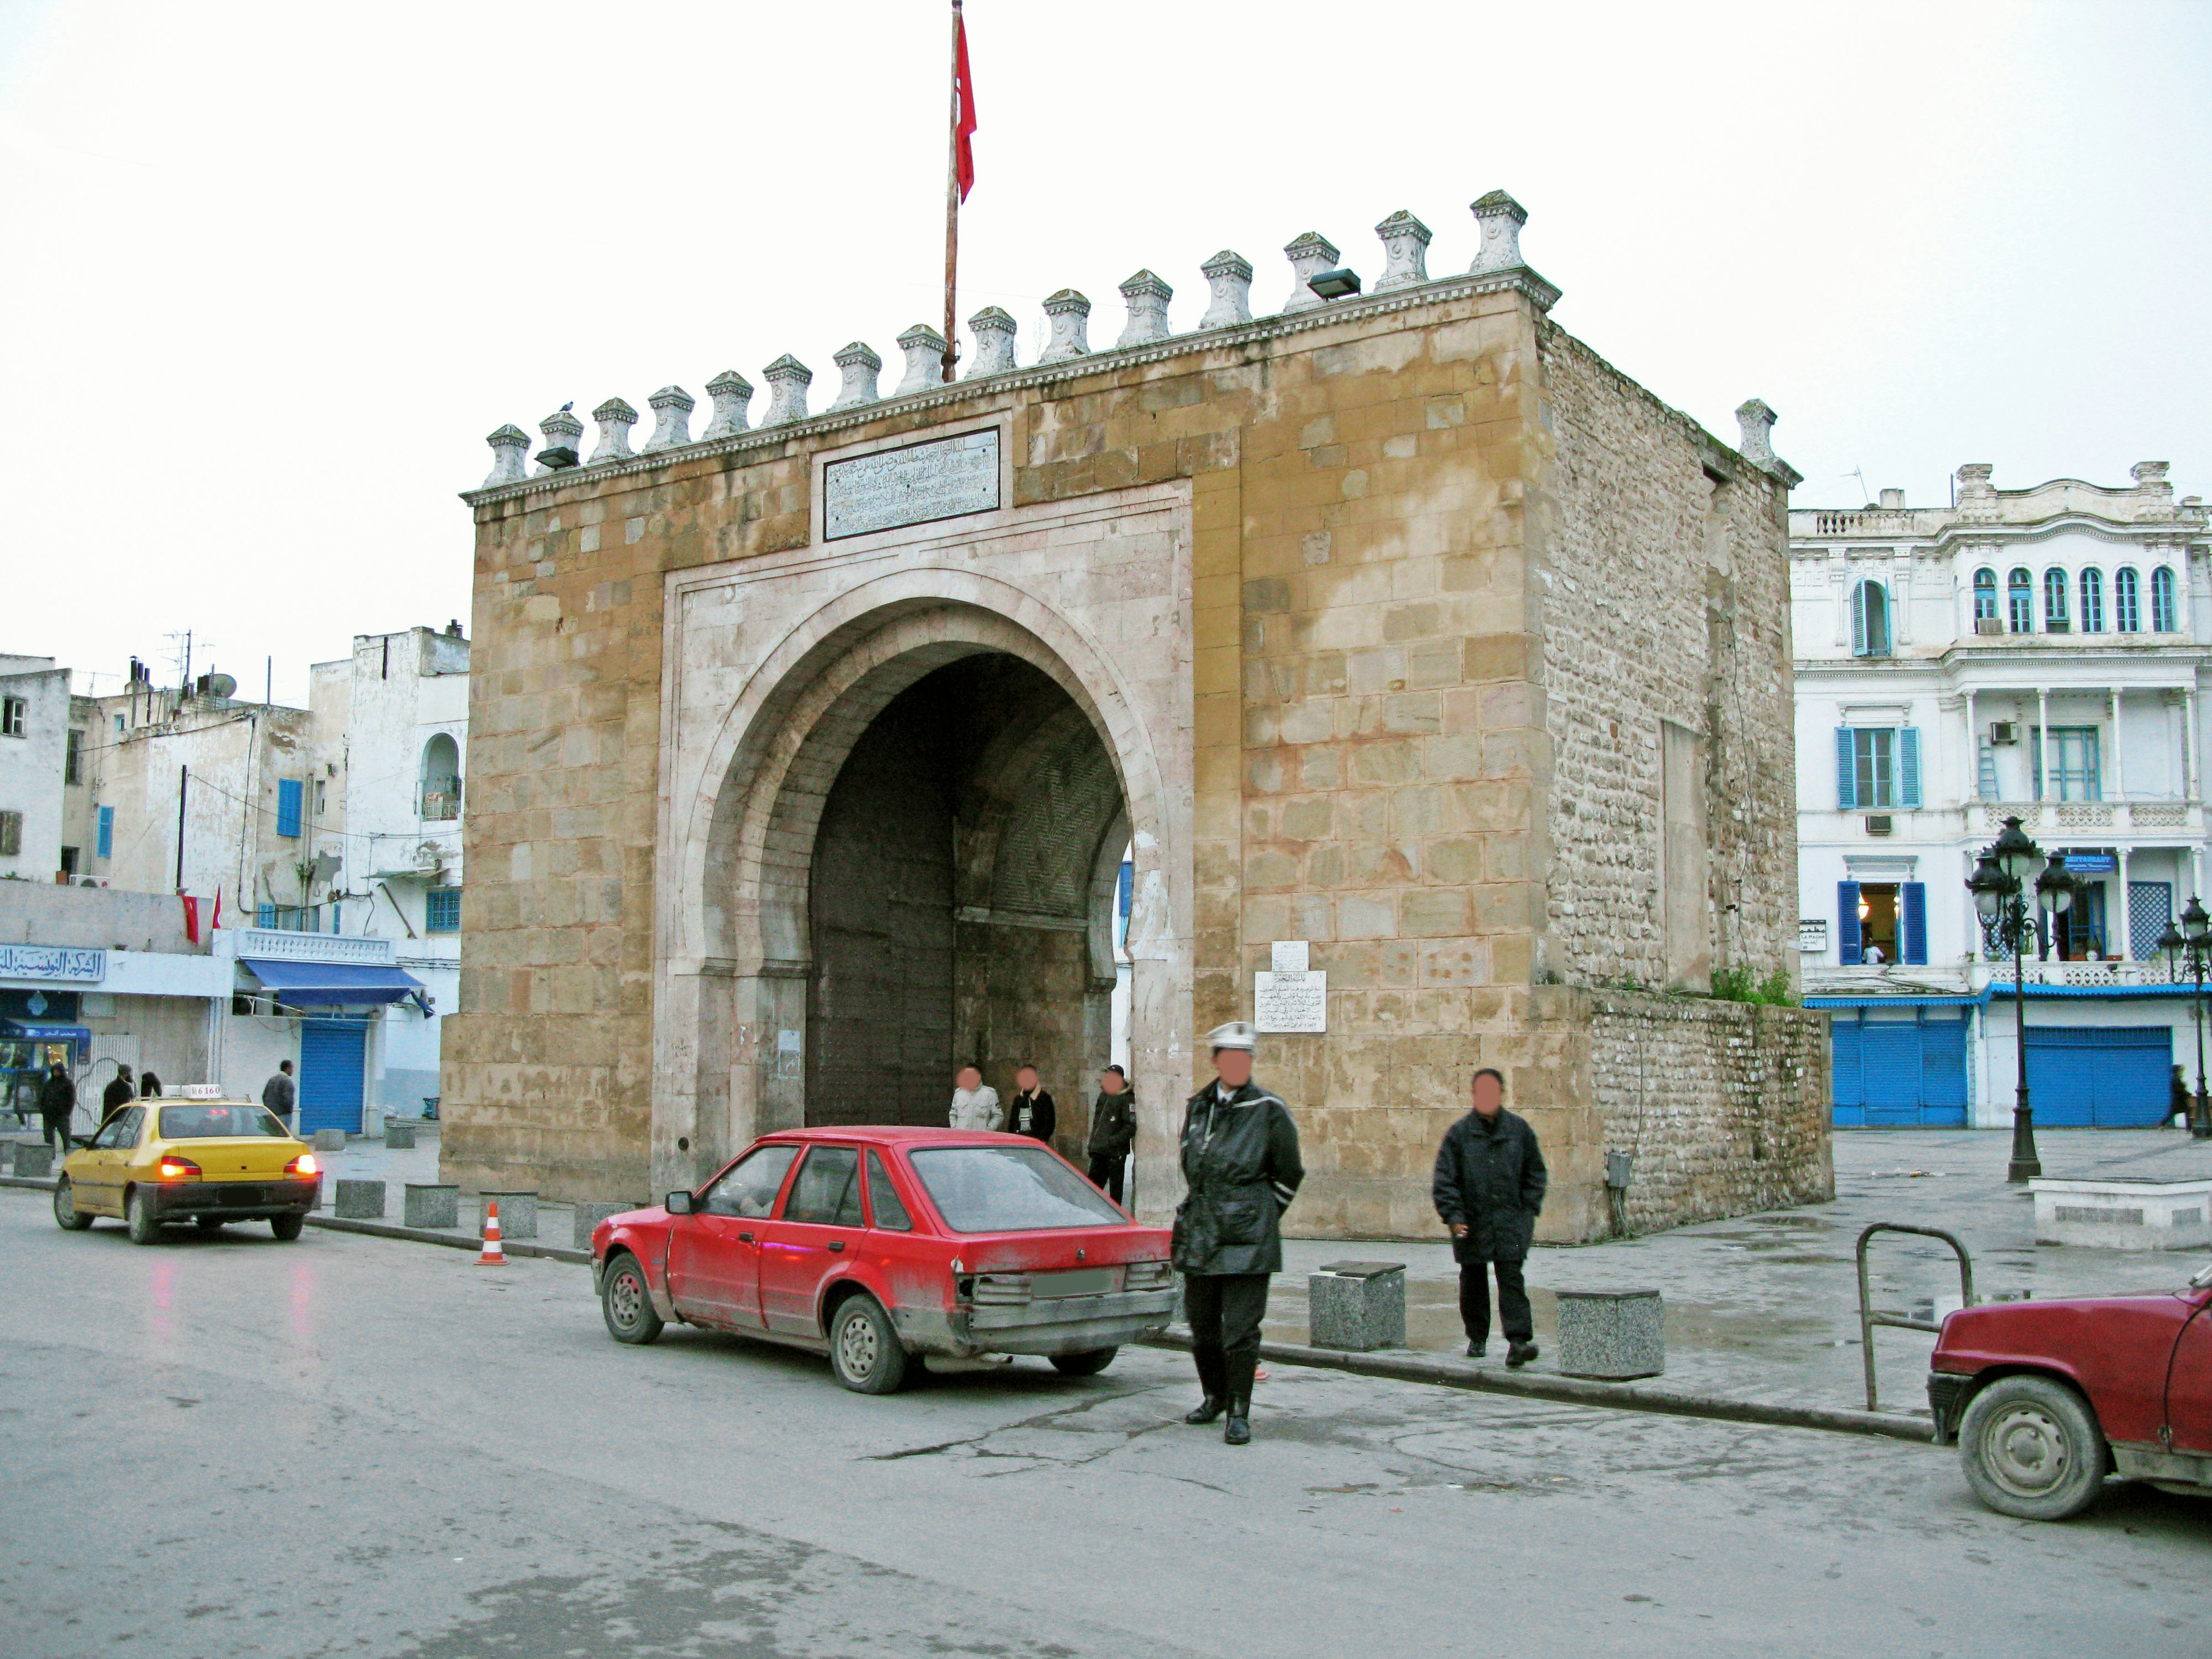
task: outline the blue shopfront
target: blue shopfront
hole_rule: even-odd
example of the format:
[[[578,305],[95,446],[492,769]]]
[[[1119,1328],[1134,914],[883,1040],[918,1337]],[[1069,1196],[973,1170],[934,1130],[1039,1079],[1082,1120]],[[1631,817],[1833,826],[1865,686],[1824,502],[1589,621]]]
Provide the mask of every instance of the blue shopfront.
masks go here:
[[[397,967],[365,963],[277,959],[241,956],[239,960],[275,1011],[298,1018],[300,1042],[298,1100],[301,1131],[335,1127],[351,1134],[362,1132],[371,1066],[370,1042],[386,1006],[409,1000],[428,1011],[422,983]]]

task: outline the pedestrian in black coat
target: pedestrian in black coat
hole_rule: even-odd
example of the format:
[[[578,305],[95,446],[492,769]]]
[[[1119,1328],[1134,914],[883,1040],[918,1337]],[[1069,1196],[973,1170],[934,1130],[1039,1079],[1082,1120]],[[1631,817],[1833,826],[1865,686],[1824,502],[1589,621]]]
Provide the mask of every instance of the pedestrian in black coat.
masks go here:
[[[1018,1092],[1007,1104],[1007,1131],[1028,1136],[1050,1145],[1056,1124],[1056,1107],[1053,1097],[1041,1087],[1037,1068],[1026,1063],[1018,1068],[1016,1075]]]
[[[103,1091],[101,1103],[101,1118],[103,1123],[117,1111],[132,1103],[137,1097],[130,1066],[118,1064],[118,1073]]]
[[[1238,1446],[1250,1440],[1249,1409],[1270,1276],[1283,1267],[1279,1220],[1304,1176],[1296,1128],[1285,1102],[1251,1081],[1255,1027],[1233,1021],[1208,1034],[1218,1078],[1189,1098],[1182,1133],[1180,1161],[1188,1191],[1176,1211],[1173,1229],[1172,1262],[1184,1275],[1185,1306],[1204,1398],[1184,1420],[1206,1425],[1227,1413],[1224,1442]]]
[[[1118,1203],[1123,1202],[1125,1163],[1133,1146],[1136,1131],[1133,1092],[1127,1085],[1126,1071],[1118,1065],[1109,1065],[1102,1073],[1100,1091],[1092,1107],[1086,1148],[1089,1181]]]
[[[44,1131],[42,1139],[64,1156],[70,1150],[69,1126],[76,1107],[76,1095],[74,1084],[62,1062],[54,1061],[40,1090],[39,1104]]]
[[[1460,1271],[1460,1303],[1470,1357],[1482,1357],[1490,1326],[1489,1275],[1493,1270],[1498,1281],[1499,1316],[1508,1341],[1507,1364],[1516,1369],[1538,1356],[1522,1268],[1547,1185],[1547,1173],[1534,1133],[1524,1119],[1503,1109],[1504,1078],[1495,1069],[1483,1068],[1472,1079],[1473,1109],[1447,1132],[1436,1160],[1432,1187],[1434,1206],[1451,1233]]]

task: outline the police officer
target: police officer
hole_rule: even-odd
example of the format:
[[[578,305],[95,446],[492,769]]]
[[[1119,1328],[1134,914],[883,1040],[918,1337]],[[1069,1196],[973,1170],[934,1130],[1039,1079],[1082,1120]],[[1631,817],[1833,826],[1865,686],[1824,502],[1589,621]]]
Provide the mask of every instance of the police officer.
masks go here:
[[[1236,1446],[1250,1441],[1249,1407],[1270,1277],[1283,1267],[1279,1221],[1304,1177],[1297,1132],[1285,1103],[1251,1081],[1256,1030],[1249,1023],[1231,1022],[1208,1034],[1218,1078],[1188,1099],[1181,1141],[1181,1164],[1188,1192],[1176,1212],[1173,1234],[1173,1265],[1185,1275],[1185,1303],[1204,1399],[1184,1421],[1207,1425],[1227,1413],[1223,1440]]]

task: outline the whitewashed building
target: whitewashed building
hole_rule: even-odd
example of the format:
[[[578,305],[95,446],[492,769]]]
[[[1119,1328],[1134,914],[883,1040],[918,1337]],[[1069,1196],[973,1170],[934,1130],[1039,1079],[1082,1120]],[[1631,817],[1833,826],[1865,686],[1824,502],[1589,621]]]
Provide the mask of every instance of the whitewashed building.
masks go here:
[[[2163,463],[2142,463],[2118,489],[2063,478],[2018,491],[1996,489],[1987,464],[1960,467],[1953,505],[1911,508],[1897,489],[1863,510],[1791,511],[1802,964],[1807,1004],[1832,1010],[1837,1123],[2008,1124],[2017,1060],[2009,959],[1993,961],[1965,884],[1980,851],[2014,815],[2046,852],[2062,849],[2087,888],[2074,910],[2047,928],[2025,972],[2030,1085],[2039,1123],[2156,1122],[2166,1114],[2172,1064],[2196,1066],[2190,1001],[2168,983],[2152,943],[2204,881],[2203,689],[2212,644],[2205,507],[2196,495],[2176,501]]]
[[[64,868],[62,775],[70,761],[70,672],[50,659],[0,653],[0,878],[52,883]]]

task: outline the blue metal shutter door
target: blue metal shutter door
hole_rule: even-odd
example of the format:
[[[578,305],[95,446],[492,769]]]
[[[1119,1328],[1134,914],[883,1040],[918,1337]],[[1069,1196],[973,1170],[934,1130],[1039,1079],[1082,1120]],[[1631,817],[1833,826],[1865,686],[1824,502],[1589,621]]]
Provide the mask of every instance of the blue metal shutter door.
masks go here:
[[[301,1021],[301,1073],[299,1084],[300,1119],[302,1133],[321,1128],[337,1128],[357,1134],[362,1128],[367,1021],[357,1018],[319,1018]]]
[[[2029,1086],[2036,1122],[2063,1126],[2151,1127],[2163,1121],[2170,1106],[2169,1082],[2172,1041],[2170,1027],[2039,1027],[2030,1025],[2027,1033]]]
[[[1870,1021],[1863,1027],[1862,1071],[1867,1125],[1918,1125],[1922,1095],[1920,1025],[1897,1020]]]
[[[1861,1039],[1863,1027],[1857,1016],[1839,1012],[1831,1017],[1832,1121],[1838,1127],[1857,1127],[1865,1122],[1862,1083]]]
[[[1965,1127],[1967,1118],[1967,1094],[1966,1024],[1964,1018],[1940,1018],[1929,1017],[1920,1027],[1922,1042],[1920,1122],[1925,1127]]]

